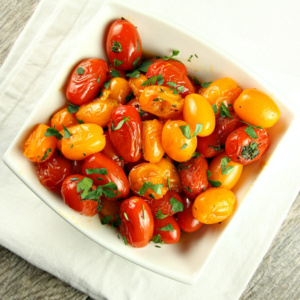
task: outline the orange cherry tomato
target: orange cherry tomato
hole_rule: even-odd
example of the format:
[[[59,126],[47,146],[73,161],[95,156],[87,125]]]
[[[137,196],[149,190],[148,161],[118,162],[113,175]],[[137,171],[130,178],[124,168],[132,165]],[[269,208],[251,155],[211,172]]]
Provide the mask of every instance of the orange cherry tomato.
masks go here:
[[[59,131],[63,130],[63,124],[66,128],[67,127],[78,124],[75,114],[71,113],[70,114],[67,110],[67,107],[65,107],[54,114],[51,118],[51,127],[55,126],[55,129]]]
[[[108,33],[106,41],[106,51],[110,62],[112,66],[118,70],[128,71],[134,69],[138,66],[141,61],[142,51],[142,43],[138,32],[136,28],[133,24],[128,21],[124,19],[120,19],[113,22],[110,27]]]
[[[210,179],[212,180],[221,182],[221,186],[224,188],[231,190],[237,183],[242,173],[243,168],[243,164],[237,163],[233,161],[228,157],[226,153],[222,153],[216,157],[211,161],[209,165],[209,169],[211,173]]]
[[[110,98],[115,100],[120,104],[125,104],[126,102],[126,97],[130,94],[131,90],[128,81],[124,78],[120,77],[116,77],[112,79],[111,80],[109,87],[110,92],[111,90]]]
[[[255,126],[260,126],[264,128],[268,128],[273,126],[277,122],[280,117],[280,111],[275,103],[269,96],[262,92],[258,90],[254,89],[245,89],[240,95],[234,103],[234,109],[236,113],[242,120],[247,122]]]
[[[200,95],[192,93],[186,96],[184,103],[183,110],[183,116],[185,121],[189,123],[192,129],[195,130],[197,124],[202,124],[202,129],[197,135],[201,137],[208,136],[214,131],[215,127],[215,114],[211,105],[207,100],[207,99]]]
[[[178,242],[180,238],[181,234],[180,228],[174,216],[169,216],[162,219],[154,219],[154,234],[153,232],[154,237],[160,235],[160,241],[165,243],[166,244],[173,244]]]
[[[167,87],[155,85],[153,86],[149,86],[145,88],[141,94],[139,99],[140,105],[142,110],[149,112],[159,117],[175,119],[178,118],[182,111],[183,107],[184,99],[178,94],[174,94],[173,90]]]
[[[81,160],[92,154],[99,152],[105,147],[106,140],[103,134],[103,129],[99,126],[95,124],[80,124],[82,125],[77,125],[67,128],[71,135],[70,138],[66,136],[64,131],[60,132],[63,136],[61,143],[61,151],[66,158],[73,160]]]
[[[48,137],[44,135],[49,127],[50,128],[49,126],[42,124],[38,124],[35,128],[26,141],[24,145],[24,156],[26,157],[33,162],[42,162],[46,161],[51,158],[52,155],[54,154],[57,142],[56,138],[53,136]]]
[[[211,188],[200,194],[195,200],[193,207],[193,215],[195,219],[202,223],[207,224],[213,224],[218,223],[223,221],[230,216],[233,212],[235,206],[236,200],[234,193],[231,191],[221,187]]]
[[[160,199],[166,194],[168,190],[165,175],[164,177],[164,172],[161,168],[154,164],[150,163],[142,163],[134,167],[133,167],[128,176],[130,187],[133,192],[150,199]]]
[[[139,78],[130,78],[129,81],[129,85],[135,97],[139,97],[145,88],[145,86],[142,86],[142,83],[146,81],[147,79],[146,75],[140,74]]]
[[[150,209],[148,205],[142,198],[138,197],[133,197],[123,201],[120,208],[120,219],[121,217],[120,233],[122,234],[125,244],[128,243],[132,246],[138,248],[146,246],[150,241],[153,235],[154,227],[154,222],[152,214]]]
[[[151,162],[151,163],[155,163],[160,161],[164,154],[164,150],[162,146],[162,135],[163,125],[157,120],[152,120],[148,121],[143,121],[142,124],[142,142],[143,156],[145,160]]]
[[[157,116],[154,115],[148,112],[141,110],[140,104],[138,99],[136,98],[135,98],[131,100],[126,104],[135,108],[139,114],[142,121],[157,119]]]
[[[68,101],[76,105],[80,105],[91,100],[95,99],[100,92],[100,88],[102,87],[104,82],[106,82],[108,74],[108,65],[104,60],[100,59],[87,59],[82,61],[77,65],[72,74],[67,87],[66,94]]]
[[[197,145],[197,139],[195,136],[193,137],[194,132],[191,128],[190,133],[190,138],[186,137],[183,133],[181,128],[187,128],[188,124],[186,122],[178,120],[179,121],[172,121],[168,120],[165,124],[163,128],[162,137],[162,141],[163,147],[165,151],[168,155],[170,157],[176,161],[181,162],[189,160],[192,156],[196,149]]]

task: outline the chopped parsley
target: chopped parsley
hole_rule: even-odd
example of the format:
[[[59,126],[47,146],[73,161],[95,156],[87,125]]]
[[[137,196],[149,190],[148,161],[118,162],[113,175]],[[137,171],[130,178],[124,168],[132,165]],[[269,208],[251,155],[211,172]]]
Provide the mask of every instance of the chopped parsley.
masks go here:
[[[133,66],[135,69],[138,65],[140,59],[140,55],[133,63]]]
[[[96,82],[99,83],[100,81],[101,75],[99,73],[99,75]]]
[[[72,135],[72,133],[70,133],[70,131],[62,124],[64,131],[64,137],[65,139],[69,139]]]
[[[172,224],[169,224],[161,228],[158,228],[158,230],[165,231],[174,231],[174,226],[173,228]]]
[[[178,50],[173,50],[172,53],[172,55],[168,57],[169,56],[164,56],[163,59],[165,61],[170,59],[174,60],[178,60],[173,57],[175,56],[179,56],[177,55],[181,52]]]
[[[212,107],[214,111],[214,112],[216,115],[218,111],[217,106],[216,104],[213,104]]]
[[[68,101],[69,106],[68,104],[67,110],[70,114],[75,113],[78,111],[79,107],[78,105],[75,105],[69,102]]]
[[[192,60],[193,55],[189,55],[191,56],[189,57],[188,62],[191,62],[191,58]]]
[[[169,189],[170,190],[171,190],[170,181],[168,176],[167,178],[166,182],[167,180],[167,185]]]
[[[111,49],[113,52],[118,53],[122,52],[123,50],[121,45],[120,42],[117,41],[117,42],[113,40],[113,45]]]
[[[111,80],[108,81],[103,84],[103,85],[106,89],[110,89],[109,88],[111,81]]]
[[[124,63],[124,62],[117,59],[114,59],[113,62],[115,67],[117,67]]]
[[[191,137],[190,126],[188,123],[186,126],[179,126],[179,127],[181,130],[183,134],[186,138],[191,139],[197,135],[197,134],[201,132],[203,125],[199,123],[195,125],[197,126],[196,127],[193,135]]]
[[[130,121],[130,117],[129,116],[127,117],[121,117],[124,119],[120,121],[116,127],[114,127],[114,119],[112,120],[111,131],[119,130],[123,125],[125,123],[129,126],[126,122],[129,121]]]
[[[213,186],[211,187],[218,187],[222,185],[223,184],[219,181],[215,181],[210,179],[211,174],[210,170],[207,170],[208,179],[209,183]]]
[[[120,73],[116,70],[114,69],[113,68],[110,72],[111,76],[115,77],[113,78],[120,77],[121,77]]]
[[[101,218],[101,224],[104,225],[109,224],[110,220],[111,222],[112,217],[108,215]]]
[[[227,106],[222,102],[221,101],[221,105],[219,109],[220,112],[220,116],[223,117],[227,117],[233,119],[233,117],[232,117],[230,112]]]
[[[204,88],[208,88],[211,84],[213,82],[204,82],[200,85]]]
[[[138,193],[141,195],[144,195],[149,188],[156,193],[156,194],[161,195],[161,188],[164,188],[164,184],[152,184],[152,182],[144,182],[143,186],[142,187]]]
[[[98,168],[94,169],[87,169],[85,170],[88,175],[91,174],[97,174],[104,175],[108,175],[107,169],[105,168]]]
[[[259,153],[258,146],[256,142],[252,142],[248,145],[243,147],[242,149],[241,156],[245,158],[247,160],[253,160]]]
[[[59,134],[59,131],[55,129],[55,125],[52,127],[48,128],[44,134],[44,136],[48,137],[55,136],[57,140],[61,140],[63,136],[60,132]]]
[[[198,79],[197,79],[194,75],[193,80],[196,86],[197,85],[201,85]]]
[[[176,199],[177,198],[172,197],[170,200],[170,204],[172,205],[172,211],[175,212],[179,212],[183,211],[184,206],[183,205],[181,202]]]
[[[181,146],[180,150],[184,150],[188,145],[187,143],[184,143],[182,147]]]
[[[76,70],[76,73],[80,75],[84,74],[84,68],[80,67],[79,66]]]
[[[162,85],[164,81],[164,79],[162,75],[156,75],[158,76],[153,76],[148,79],[141,84],[141,86],[146,86],[155,85],[157,83],[158,85]]]
[[[231,173],[233,171],[234,167],[235,166],[228,166],[227,168],[228,163],[232,160],[230,158],[225,156],[221,160],[221,171],[222,175],[227,175]]]
[[[48,156],[50,152],[51,154],[51,148],[48,148],[45,153],[41,160],[42,161],[44,161]]]
[[[156,212],[155,218],[156,216],[156,219],[163,219],[169,216],[164,214],[163,214],[160,209]]]

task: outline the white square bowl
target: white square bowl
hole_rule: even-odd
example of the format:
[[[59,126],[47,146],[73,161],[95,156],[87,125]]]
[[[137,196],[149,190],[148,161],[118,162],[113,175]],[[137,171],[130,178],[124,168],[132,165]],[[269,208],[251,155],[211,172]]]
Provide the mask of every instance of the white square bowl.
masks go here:
[[[239,229],[244,227],[243,219],[253,219],[253,215],[269,206],[279,196],[272,181],[267,179],[274,176],[273,171],[278,159],[292,141],[287,133],[297,128],[293,125],[294,115],[283,103],[273,90],[260,78],[230,57],[214,47],[202,39],[156,17],[112,1],[104,5],[95,21],[85,34],[81,44],[72,55],[66,54],[66,64],[62,66],[41,100],[5,154],[4,161],[21,180],[49,206],[72,225],[96,242],[113,252],[129,260],[150,270],[178,281],[190,284],[196,282],[204,268],[209,262],[215,259],[214,253],[224,248],[232,247],[232,241],[226,237],[237,234],[259,234],[244,231],[239,233]],[[106,226],[102,226],[98,216],[86,217],[77,213],[64,204],[61,198],[46,190],[39,182],[36,175],[35,166],[23,156],[23,144],[30,131],[38,123],[48,123],[49,115],[67,103],[62,87],[74,65],[84,58],[95,57],[106,59],[106,55],[104,46],[105,36],[109,23],[123,16],[137,26],[145,50],[149,53],[156,55],[169,55],[173,49],[180,50],[179,59],[187,65],[189,74],[197,76],[201,81],[211,81],[224,77],[230,77],[237,81],[242,88],[254,87],[271,95],[278,105],[282,113],[280,121],[270,130],[271,145],[267,152],[261,160],[246,167],[239,183],[234,189],[238,202],[237,209],[231,218],[221,224],[205,226],[198,232],[191,234],[183,234],[179,243],[174,245],[164,245],[159,249],[155,247],[153,243],[142,249],[137,249],[124,245],[122,239],[118,239],[118,232]],[[188,62],[188,58],[195,52],[199,58]],[[284,172],[288,165],[278,167],[280,172]],[[285,144],[280,143],[285,137]]]

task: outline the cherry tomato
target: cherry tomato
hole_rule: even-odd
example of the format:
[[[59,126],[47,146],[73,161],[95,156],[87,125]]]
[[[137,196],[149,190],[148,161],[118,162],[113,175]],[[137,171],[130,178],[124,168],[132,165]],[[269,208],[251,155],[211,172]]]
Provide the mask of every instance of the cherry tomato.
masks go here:
[[[126,74],[125,72],[120,70],[115,70],[117,69],[111,66],[109,68],[109,74],[107,80],[108,81],[116,77],[115,75],[117,75],[119,77],[125,78],[126,80]]]
[[[106,51],[110,62],[115,69],[125,71],[135,69],[141,61],[142,49],[142,43],[138,32],[135,26],[131,23],[124,19],[120,19],[113,22],[109,29],[106,41]]]
[[[233,161],[228,157],[226,153],[221,153],[212,160],[209,165],[209,169],[211,173],[210,179],[212,180],[221,182],[223,188],[232,189],[237,183],[242,173],[243,168],[243,164],[237,163]]]
[[[143,91],[145,87],[146,86],[142,86],[142,83],[146,81],[147,79],[146,75],[140,74],[139,78],[130,78],[129,81],[129,85],[135,97],[139,97],[140,95]]]
[[[51,118],[51,127],[55,126],[55,129],[59,131],[63,130],[63,124],[66,128],[67,127],[74,125],[77,125],[78,123],[76,119],[76,117],[74,113],[70,113],[67,111],[67,107],[65,107],[54,114]]]
[[[177,119],[181,113],[183,108],[184,99],[178,94],[174,94],[173,90],[167,87],[156,85],[153,86],[149,86],[144,89],[139,98],[140,105],[142,110],[149,112],[159,117],[166,118]]]
[[[121,220],[120,231],[122,235],[125,242],[128,242],[131,246],[140,248],[146,246],[150,241],[153,235],[154,227],[154,222],[152,214],[150,209],[148,205],[142,198],[138,197],[133,197],[123,201],[120,208],[120,216]]]
[[[77,184],[84,179],[84,176],[78,174],[74,174],[66,178],[63,182],[61,190],[61,193],[65,203],[71,208],[76,211],[84,215],[88,216],[92,216],[96,214],[97,214],[97,210],[98,202],[93,200],[83,200],[81,197],[82,191],[77,192]],[[97,188],[94,186],[92,186],[92,190],[93,189]]]
[[[61,141],[61,150],[64,156],[69,159],[74,160],[81,160],[94,153],[101,151],[105,146],[106,140],[105,142],[105,137],[103,134],[103,129],[99,126],[95,124],[83,124],[79,125],[72,126],[67,129],[71,135],[67,137],[64,130],[60,133],[64,136]]]
[[[229,158],[238,163],[245,165],[253,162],[258,160],[264,153],[267,149],[269,144],[269,135],[266,129],[253,129],[258,138],[250,137],[246,132],[248,126],[242,126],[231,133],[227,138],[225,145],[225,150]]]
[[[197,137],[197,151],[207,158],[213,157],[217,155],[223,151],[226,140],[228,135],[234,130],[242,125],[237,115],[233,112],[231,112],[232,118],[226,117],[221,117],[220,115],[216,116],[216,124],[215,129],[211,135],[204,137]]]
[[[204,190],[208,188],[208,180],[207,175],[208,165],[206,160],[201,154],[199,157],[195,157],[190,160],[180,164],[178,167],[180,177],[184,192],[189,198],[194,199]]]
[[[218,223],[223,221],[230,216],[233,212],[235,206],[236,200],[234,193],[231,191],[221,187],[211,188],[200,194],[196,199],[193,205],[193,215],[195,219],[202,223],[207,224],[213,224]]]
[[[109,87],[110,92],[111,90],[110,98],[115,100],[120,104],[125,104],[126,102],[126,97],[129,96],[129,95],[131,91],[128,81],[124,78],[120,77],[116,77],[112,79],[111,80]]]
[[[154,232],[153,234],[155,238],[158,235],[160,235],[160,241],[165,243],[168,244],[173,244],[178,242],[180,238],[181,234],[180,228],[174,216],[169,216],[162,219],[154,219]]]
[[[215,127],[215,114],[211,105],[204,97],[197,94],[193,93],[186,96],[184,103],[183,110],[183,116],[185,121],[189,123],[192,129],[195,130],[197,124],[202,124],[202,129],[197,135],[201,137],[208,136],[214,131]]]
[[[186,137],[182,132],[182,128],[187,128],[188,124],[186,122],[178,120],[176,121],[172,121],[168,120],[165,124],[163,128],[162,137],[162,141],[163,147],[166,153],[173,159],[179,162],[187,161],[191,158],[196,149],[197,145],[197,140],[195,136],[193,137],[194,132],[191,128],[190,133],[190,138]]]
[[[234,109],[238,116],[244,121],[256,126],[260,126],[264,128],[268,128],[273,126],[278,120],[280,116],[280,111],[275,103],[269,96],[262,92],[258,90],[254,89],[245,89],[240,95],[234,103]]]
[[[141,157],[142,133],[142,125],[140,117],[136,109],[131,106],[126,105],[122,105],[116,108],[115,108],[111,115],[111,119],[109,125],[109,133],[110,139],[116,150],[121,157],[127,162],[134,162],[138,161]]]
[[[101,200],[101,207],[102,207],[99,213],[100,214],[101,222],[103,225],[106,224],[111,224],[115,227],[118,227],[120,224],[120,220],[119,215],[121,202],[119,201],[111,201],[104,198],[102,199]]]
[[[157,120],[152,120],[148,121],[143,121],[142,124],[142,142],[143,156],[145,160],[151,162],[151,163],[155,163],[160,161],[164,154],[164,150],[162,146],[162,135],[163,125]]]
[[[181,61],[172,59],[164,60],[161,58],[157,58],[159,59],[155,59],[151,60],[151,61],[154,66],[151,67],[155,69],[162,67],[161,66],[167,63],[172,65],[176,67],[185,75],[187,75],[187,69],[186,67]]]
[[[154,115],[148,112],[141,110],[140,104],[138,99],[136,98],[135,98],[131,100],[126,104],[135,108],[139,114],[142,121],[151,120],[158,118]]]
[[[38,124],[35,128],[30,135],[26,141],[24,145],[24,156],[33,162],[42,162],[46,161],[51,158],[54,153],[56,147],[57,141],[54,136],[44,136],[49,126],[42,124]]]
[[[165,175],[164,177],[164,172],[161,168],[154,164],[150,163],[142,163],[134,167],[133,167],[128,176],[130,187],[133,192],[150,199],[152,198],[157,199],[162,198],[166,194],[168,190]]]
[[[92,100],[96,98],[100,92],[100,88],[102,87],[104,82],[106,82],[108,74],[108,65],[104,60],[100,59],[87,59],[82,61],[77,65],[72,74],[69,82],[67,87],[66,94],[68,101],[76,105],[80,105],[84,103]]]
[[[178,212],[176,216],[177,216],[177,220],[180,227],[182,231],[187,232],[194,232],[198,230],[202,227],[203,223],[200,222],[193,217],[192,209],[193,205],[193,201],[192,201],[186,196],[182,197],[183,201],[184,208],[182,212]]]
[[[174,89],[176,89],[182,97],[184,97],[191,93],[195,92],[194,88],[191,82],[187,76],[183,71],[182,73],[182,69],[177,66],[174,65],[174,63],[170,63],[170,59],[166,61],[161,61],[153,64],[149,66],[146,74],[147,78],[151,78],[151,77],[160,75],[163,77],[164,81],[162,85],[167,86],[171,82],[175,84]]]
[[[72,162],[61,155],[58,155],[56,151],[51,157],[51,158],[44,162],[37,164],[37,175],[40,182],[44,186],[49,190],[56,193],[60,193],[62,184],[64,179],[69,176],[73,173],[73,167]]]
[[[86,158],[83,163],[82,168],[82,173],[83,175],[92,179],[95,185],[99,185],[103,186],[111,182],[115,184],[117,188],[117,191],[110,189],[115,196],[113,197],[105,197],[109,200],[115,200],[118,198],[126,198],[129,194],[129,183],[126,175],[121,167],[115,162],[101,153],[95,153]]]

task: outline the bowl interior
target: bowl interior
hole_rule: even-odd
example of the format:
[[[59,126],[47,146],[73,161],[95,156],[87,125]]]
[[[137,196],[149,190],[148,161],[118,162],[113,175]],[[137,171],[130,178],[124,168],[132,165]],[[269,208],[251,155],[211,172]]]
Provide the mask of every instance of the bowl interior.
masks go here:
[[[23,144],[30,131],[38,123],[48,123],[50,115],[66,104],[64,89],[65,83],[73,67],[82,59],[92,57],[106,58],[104,46],[107,29],[110,23],[117,18],[123,17],[129,20],[137,27],[142,40],[143,46],[147,53],[162,56],[171,54],[172,50],[180,50],[179,59],[186,64],[190,75],[195,76],[201,81],[212,81],[224,77],[231,77],[243,88],[256,88],[265,92],[274,98],[282,113],[281,119],[270,131],[271,145],[267,152],[261,160],[246,167],[239,183],[234,189],[238,202],[235,214],[230,218],[233,219],[239,213],[238,208],[243,201],[248,201],[247,194],[249,190],[255,187],[255,182],[259,177],[265,166],[272,162],[272,155],[291,124],[294,116],[266,85],[249,71],[226,55],[204,41],[171,24],[164,22],[157,18],[116,3],[107,3],[102,9],[97,18],[90,29],[80,41],[74,55],[66,54],[66,65],[62,67],[57,76],[25,124],[5,155],[5,161],[21,180],[48,205],[64,218],[78,229],[98,243],[117,254],[140,265],[158,273],[186,283],[193,283],[199,275],[202,268],[209,258],[225,230],[230,230],[230,219],[218,225],[204,226],[200,231],[190,234],[183,234],[180,243],[173,245],[164,245],[157,249],[153,243],[143,249],[135,249],[129,246],[125,246],[121,237],[117,231],[101,225],[98,215],[91,218],[82,216],[72,210],[63,203],[61,198],[49,192],[41,186],[37,178],[34,165],[23,157]],[[190,63],[188,60],[191,54],[197,54],[198,58],[194,56]]]

